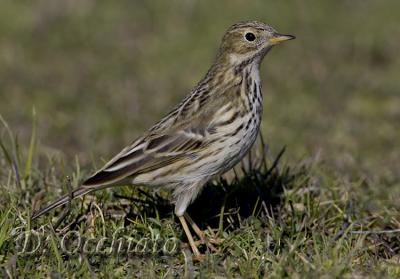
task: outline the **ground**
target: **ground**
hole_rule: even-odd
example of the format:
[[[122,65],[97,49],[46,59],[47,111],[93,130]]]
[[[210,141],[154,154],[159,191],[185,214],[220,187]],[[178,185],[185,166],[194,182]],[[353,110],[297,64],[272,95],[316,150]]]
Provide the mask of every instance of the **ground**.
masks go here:
[[[233,277],[400,277],[400,80],[399,1],[252,1],[151,1],[96,2],[92,1],[45,1],[5,1],[0,4],[0,98],[0,167],[0,270],[4,277],[72,277],[101,275],[168,277],[183,275]],[[69,215],[57,210],[34,222],[29,219],[32,209],[68,191],[171,109],[205,73],[212,61],[222,34],[234,21],[255,19],[267,22],[283,33],[296,35],[297,39],[275,48],[267,56],[262,66],[264,109],[262,133],[266,145],[258,143],[251,160],[238,167],[238,174],[211,183],[188,211],[210,239],[215,237],[221,242],[215,245],[219,252],[208,251],[203,262],[192,261],[183,232],[166,199],[166,194],[126,186],[102,191],[71,204]],[[122,252],[95,251],[94,243],[105,237],[104,243],[112,242],[113,234],[137,245],[132,253]],[[40,235],[40,250],[30,253],[35,246],[24,246],[24,235],[32,228],[36,232],[29,243],[37,244]],[[79,234],[90,249],[73,251]]]

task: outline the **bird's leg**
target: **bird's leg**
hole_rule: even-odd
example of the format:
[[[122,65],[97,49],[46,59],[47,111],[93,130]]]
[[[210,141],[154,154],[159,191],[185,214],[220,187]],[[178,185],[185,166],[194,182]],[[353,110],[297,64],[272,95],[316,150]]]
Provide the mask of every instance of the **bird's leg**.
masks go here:
[[[188,226],[184,217],[182,216],[178,216],[189,242],[189,244],[196,259],[201,260],[203,255],[201,255],[194,241]]]
[[[200,239],[203,244],[207,241],[206,240],[204,233],[197,225],[189,215],[185,212],[183,216],[189,223],[194,231]]]
[[[197,225],[189,215],[185,212],[183,216],[189,223],[194,231],[200,239],[201,241],[201,243],[206,244],[208,248],[213,251],[218,251],[211,243],[211,241],[207,240],[204,233]]]

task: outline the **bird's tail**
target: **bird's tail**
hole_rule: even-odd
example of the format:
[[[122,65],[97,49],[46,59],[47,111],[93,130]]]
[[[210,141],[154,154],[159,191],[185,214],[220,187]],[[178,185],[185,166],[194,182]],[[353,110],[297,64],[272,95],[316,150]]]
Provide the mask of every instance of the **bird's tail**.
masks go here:
[[[66,194],[62,196],[45,207],[38,210],[38,211],[34,212],[32,216],[32,220],[33,220],[39,217],[45,213],[51,210],[59,207],[71,201],[71,200],[84,195],[94,190],[96,190],[91,187],[79,187],[71,192]]]

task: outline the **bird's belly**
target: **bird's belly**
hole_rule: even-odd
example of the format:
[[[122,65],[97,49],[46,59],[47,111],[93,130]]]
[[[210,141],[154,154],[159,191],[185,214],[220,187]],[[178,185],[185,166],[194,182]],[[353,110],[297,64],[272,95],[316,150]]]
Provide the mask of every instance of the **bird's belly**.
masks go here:
[[[243,158],[256,140],[261,122],[261,113],[249,112],[240,119],[228,125],[223,126],[210,136],[208,145],[202,151],[195,155],[187,157],[183,160],[171,165],[135,177],[133,183],[140,184],[142,183],[151,186],[159,186],[168,185],[173,188],[175,185],[196,183],[200,181],[206,181],[229,170]]]
[[[260,116],[255,116],[250,114],[250,115],[244,117],[245,119],[239,123],[232,123],[231,127],[225,127],[216,133],[215,134],[218,139],[208,146],[207,151],[203,151],[209,153],[207,159],[195,166],[194,170],[195,176],[213,176],[221,174],[232,168],[235,165],[244,157],[256,140],[261,121]]]
[[[226,133],[216,133],[216,140],[201,152],[191,159],[183,160],[181,166],[175,165],[167,166],[163,168],[155,170],[152,172],[142,174],[134,178],[133,183],[138,184],[144,184],[150,186],[159,186],[168,185],[173,188],[177,185],[196,183],[200,181],[206,181],[229,170],[243,158],[249,150],[255,141],[259,130],[260,119],[253,120],[249,119],[241,124],[243,127],[234,134],[230,135],[228,131],[233,129],[224,129]]]
[[[225,144],[224,149],[225,157],[221,163],[221,171],[218,173],[222,173],[228,170],[238,163],[247,153],[251,147],[254,143],[257,137],[260,125],[260,119],[253,119],[249,118],[247,122],[242,129]]]

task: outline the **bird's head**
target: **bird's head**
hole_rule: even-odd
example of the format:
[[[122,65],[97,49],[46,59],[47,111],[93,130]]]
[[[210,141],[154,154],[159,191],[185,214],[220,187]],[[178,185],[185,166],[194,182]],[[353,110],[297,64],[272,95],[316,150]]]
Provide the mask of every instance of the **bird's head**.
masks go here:
[[[285,41],[296,38],[294,36],[281,34],[277,32],[274,28],[264,23],[257,21],[244,21],[235,24],[230,27],[223,37],[219,51],[218,57],[232,64],[238,64],[253,59],[260,62],[271,47]]]

